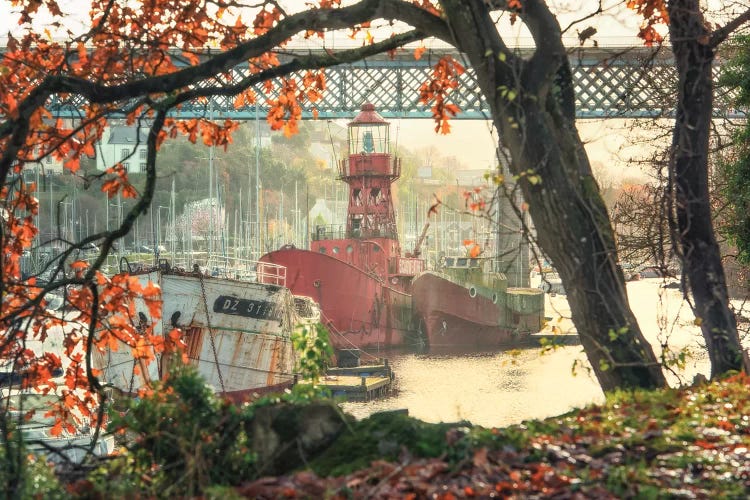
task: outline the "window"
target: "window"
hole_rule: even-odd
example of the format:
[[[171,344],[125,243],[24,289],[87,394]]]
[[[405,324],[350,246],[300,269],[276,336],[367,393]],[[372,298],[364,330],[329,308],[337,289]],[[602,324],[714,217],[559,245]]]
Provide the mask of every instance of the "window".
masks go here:
[[[139,158],[142,160],[146,160],[147,156],[147,150],[145,149],[140,149],[139,154]]]
[[[121,160],[124,160],[129,156],[130,152],[128,149],[121,149]]]
[[[127,161],[124,165],[125,169],[126,172],[130,172],[130,167],[128,162]]]
[[[146,172],[147,168],[147,163],[145,162],[141,162],[139,166],[139,171],[142,173]]]

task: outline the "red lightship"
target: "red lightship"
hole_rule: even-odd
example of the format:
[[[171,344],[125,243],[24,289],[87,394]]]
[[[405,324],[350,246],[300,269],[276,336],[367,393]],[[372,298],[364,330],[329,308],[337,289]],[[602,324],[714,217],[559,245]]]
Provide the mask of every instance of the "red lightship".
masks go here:
[[[317,301],[322,313],[322,321],[331,331],[331,341],[336,349],[360,348],[381,348],[409,344],[410,332],[415,329],[411,292],[412,279],[424,270],[424,261],[418,258],[402,257],[392,198],[392,185],[400,177],[400,160],[391,156],[389,142],[389,124],[375,110],[372,104],[366,103],[353,121],[348,124],[348,157],[339,164],[339,179],[349,185],[347,220],[343,231],[332,226],[317,226],[312,233],[311,248],[307,250],[288,245],[262,256],[260,260],[287,267],[287,285],[295,295],[306,295]]]

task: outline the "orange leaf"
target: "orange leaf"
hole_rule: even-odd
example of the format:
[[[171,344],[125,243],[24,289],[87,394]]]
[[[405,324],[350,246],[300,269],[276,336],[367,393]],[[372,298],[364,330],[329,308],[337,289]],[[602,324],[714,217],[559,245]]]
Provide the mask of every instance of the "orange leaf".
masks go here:
[[[119,190],[119,183],[116,179],[112,179],[103,183],[101,188],[102,192],[107,193],[109,199],[115,196]]]
[[[75,271],[81,271],[87,269],[89,265],[87,262],[78,260],[70,264],[70,268]]]
[[[62,427],[62,422],[61,420],[57,420],[49,432],[51,436],[59,436],[62,432],[63,428]]]
[[[426,49],[424,46],[419,47],[415,48],[414,53],[414,57],[416,60],[420,60],[422,56]]]
[[[131,185],[129,184],[125,186],[124,185],[122,192],[122,196],[125,198],[133,198],[133,199],[137,198],[137,192],[135,188]]]
[[[7,93],[5,96],[5,102],[8,108],[8,114],[11,118],[15,118],[17,114],[17,101],[11,93]]]
[[[694,443],[695,445],[700,447],[704,449],[714,449],[715,445],[714,444],[704,440],[696,440]]]
[[[73,157],[65,162],[64,164],[64,168],[74,173],[78,171],[80,167],[80,159],[77,157]]]

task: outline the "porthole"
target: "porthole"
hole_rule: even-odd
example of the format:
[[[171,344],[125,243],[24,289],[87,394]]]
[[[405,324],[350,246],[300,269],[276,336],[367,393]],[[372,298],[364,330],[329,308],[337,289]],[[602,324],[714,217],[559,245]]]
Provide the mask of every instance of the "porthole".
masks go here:
[[[339,247],[333,247],[332,251],[334,254],[338,254],[339,252]]]
[[[324,247],[320,247],[319,250],[319,252],[325,254],[326,252],[326,248]]]

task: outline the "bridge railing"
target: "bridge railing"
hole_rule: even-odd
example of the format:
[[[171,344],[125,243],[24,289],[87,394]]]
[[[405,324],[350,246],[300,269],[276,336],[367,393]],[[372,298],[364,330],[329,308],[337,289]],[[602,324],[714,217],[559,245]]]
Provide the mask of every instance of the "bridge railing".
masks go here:
[[[570,49],[569,56],[576,99],[576,114],[578,118],[621,118],[664,117],[673,115],[676,77],[671,49],[665,46],[658,49],[639,47],[607,47]],[[415,61],[410,51],[403,51],[394,60],[384,55],[326,69],[326,91],[321,99],[314,104],[302,103],[302,115],[306,120],[316,115],[320,119],[352,118],[364,102],[371,102],[384,118],[432,118],[430,106],[419,101],[420,84],[430,79],[433,64],[446,53],[465,63],[460,53],[447,50],[431,50]],[[233,96],[215,96],[204,101],[184,103],[172,116],[179,118],[212,117],[218,119],[252,120],[265,118],[269,108],[258,103],[235,108]],[[467,71],[460,76],[460,85],[448,98],[462,110],[455,119],[490,119],[490,110],[480,90],[474,71],[466,63]],[[74,96],[65,100],[57,99],[49,109],[54,116],[78,118],[83,102]],[[731,93],[719,93],[715,103],[715,116],[743,117],[744,113],[731,107]],[[238,67],[229,72],[233,84],[248,76],[247,67]],[[517,49],[521,56],[529,56],[534,49]],[[714,69],[717,77],[721,70],[720,56]],[[270,98],[278,97],[278,89],[271,93]],[[260,84],[254,90],[264,94]]]

